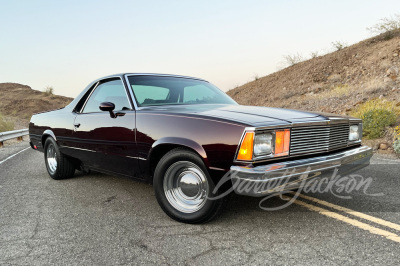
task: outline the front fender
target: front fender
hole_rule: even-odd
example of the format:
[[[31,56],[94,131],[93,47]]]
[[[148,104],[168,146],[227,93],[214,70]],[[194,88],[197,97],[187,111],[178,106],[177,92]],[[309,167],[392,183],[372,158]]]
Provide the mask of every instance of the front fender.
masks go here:
[[[150,159],[154,150],[161,145],[169,144],[170,145],[177,145],[181,146],[186,147],[195,151],[196,151],[203,160],[207,168],[209,167],[209,164],[207,155],[203,147],[198,143],[190,139],[177,137],[165,137],[160,139],[159,139],[155,142],[153,144],[150,151],[148,159]]]

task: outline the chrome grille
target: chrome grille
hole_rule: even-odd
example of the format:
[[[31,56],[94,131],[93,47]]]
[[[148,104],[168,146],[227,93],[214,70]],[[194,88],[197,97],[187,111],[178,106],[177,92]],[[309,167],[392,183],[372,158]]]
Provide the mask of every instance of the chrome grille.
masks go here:
[[[348,142],[349,128],[349,124],[337,124],[335,125],[314,126],[300,127],[293,127],[291,130],[290,155],[301,155],[326,152],[333,150],[347,147]]]

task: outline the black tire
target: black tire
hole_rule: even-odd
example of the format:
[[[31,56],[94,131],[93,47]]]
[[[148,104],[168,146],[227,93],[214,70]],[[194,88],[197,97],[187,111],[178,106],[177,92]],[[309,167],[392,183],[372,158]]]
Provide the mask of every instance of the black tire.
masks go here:
[[[64,179],[69,178],[73,176],[75,172],[75,167],[71,161],[64,155],[60,151],[56,142],[52,137],[48,137],[45,142],[44,151],[44,155],[46,167],[50,177],[56,180]]]
[[[201,158],[195,153],[189,150],[182,148],[176,148],[165,154],[157,164],[154,174],[153,184],[157,200],[161,208],[168,216],[177,221],[185,223],[195,224],[208,222],[220,215],[228,201],[228,195],[217,199],[210,200],[208,197],[216,197],[223,192],[212,193],[215,186]],[[198,195],[198,197],[191,201],[194,205],[188,205],[189,207],[185,208],[175,202],[176,198],[180,198],[182,194],[185,200],[193,195]],[[190,187],[191,183],[182,181],[186,178],[193,178],[198,180],[202,184]],[[179,197],[169,196],[172,192],[165,191],[179,191]],[[165,189],[172,185],[176,183],[179,188],[173,189]],[[185,190],[187,194],[194,193],[189,196],[184,193]],[[175,180],[176,177],[176,182],[170,182],[169,180]],[[200,202],[196,206],[195,202]]]

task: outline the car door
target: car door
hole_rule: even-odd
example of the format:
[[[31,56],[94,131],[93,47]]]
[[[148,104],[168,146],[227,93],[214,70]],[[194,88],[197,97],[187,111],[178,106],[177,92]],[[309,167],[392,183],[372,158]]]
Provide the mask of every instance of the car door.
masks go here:
[[[74,123],[74,128],[73,139],[76,141],[74,147],[81,156],[83,163],[88,167],[105,171],[131,176],[135,176],[137,165],[137,161],[135,135],[136,126],[135,125],[136,116],[130,101],[125,87],[120,78],[102,80],[98,84],[92,91],[82,108],[77,114]],[[108,112],[102,111],[98,108],[102,102],[111,102],[115,105],[114,114],[116,114],[115,118]]]

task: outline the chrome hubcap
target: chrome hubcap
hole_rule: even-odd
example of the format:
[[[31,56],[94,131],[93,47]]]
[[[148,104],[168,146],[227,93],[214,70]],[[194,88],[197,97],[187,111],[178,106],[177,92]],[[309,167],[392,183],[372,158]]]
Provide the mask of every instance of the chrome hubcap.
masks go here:
[[[48,169],[51,174],[54,174],[57,168],[57,156],[55,148],[53,144],[51,144],[53,143],[49,144],[46,153]]]
[[[186,161],[180,161],[182,162],[177,162],[170,166],[167,170],[164,177],[163,186],[165,195],[169,203],[176,209],[185,213],[192,213],[197,211],[203,207],[207,198],[208,188],[209,190],[207,179],[204,173],[193,163]]]

